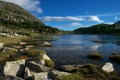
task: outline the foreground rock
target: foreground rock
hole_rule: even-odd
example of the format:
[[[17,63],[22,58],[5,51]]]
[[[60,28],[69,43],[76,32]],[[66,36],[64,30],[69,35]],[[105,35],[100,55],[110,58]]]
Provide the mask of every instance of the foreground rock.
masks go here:
[[[24,73],[25,67],[25,60],[20,60],[16,61],[6,62],[5,66],[4,67],[3,74],[7,76],[15,76],[22,77]]]
[[[113,65],[110,63],[106,63],[102,68],[102,70],[108,73],[115,71],[114,70]]]
[[[39,73],[35,73],[34,75],[34,79],[37,80],[54,80],[51,73],[47,72],[43,72]]]
[[[25,80],[21,78],[20,77],[12,76],[2,76],[1,75],[0,80]]]
[[[27,65],[25,72],[24,78],[27,79],[31,79],[32,78],[33,79],[34,77],[34,80],[56,80],[58,76],[59,77],[68,75],[71,74],[67,72],[63,72],[56,70],[55,70],[51,68],[38,64],[32,61],[33,62],[28,62]]]

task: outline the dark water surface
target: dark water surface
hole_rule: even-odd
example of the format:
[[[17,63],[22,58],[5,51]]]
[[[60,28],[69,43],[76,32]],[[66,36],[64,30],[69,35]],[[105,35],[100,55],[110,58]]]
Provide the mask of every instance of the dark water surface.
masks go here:
[[[64,34],[66,35],[54,36],[49,36],[50,39],[50,37],[55,39],[55,40],[50,42],[53,46],[54,47],[44,48],[40,47],[40,49],[46,50],[49,56],[54,60],[58,67],[60,65],[71,64],[88,64],[86,63],[90,64],[90,63],[99,65],[103,65],[107,62],[110,62],[108,58],[109,58],[109,56],[113,53],[120,53],[120,45],[116,44],[116,42],[120,41],[120,36],[106,35],[85,35],[69,34]],[[102,60],[92,60],[87,58],[87,54],[91,53],[93,52],[99,52],[99,53],[104,55],[104,59]],[[115,68],[118,69],[120,69],[120,65],[116,63],[112,62],[113,63]]]

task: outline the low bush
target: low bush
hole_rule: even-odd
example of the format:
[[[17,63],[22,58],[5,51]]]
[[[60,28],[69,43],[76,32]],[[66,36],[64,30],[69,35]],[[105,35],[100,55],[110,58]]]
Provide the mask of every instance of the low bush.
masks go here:
[[[89,53],[87,57],[90,59],[103,59],[103,55],[99,53],[90,53],[90,55]]]

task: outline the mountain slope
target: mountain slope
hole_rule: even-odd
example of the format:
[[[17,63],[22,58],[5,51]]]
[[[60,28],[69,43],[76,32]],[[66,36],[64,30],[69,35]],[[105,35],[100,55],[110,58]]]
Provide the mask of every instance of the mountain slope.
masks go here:
[[[101,24],[95,25],[90,27],[80,28],[74,30],[74,33],[79,34],[107,34],[105,33],[110,34],[120,34],[120,21],[117,22],[111,25],[107,24]]]
[[[24,29],[28,30],[28,29],[32,31],[41,33],[42,34],[49,34],[49,33],[52,29],[53,33],[56,33],[60,31],[58,29],[47,26],[46,25],[41,22],[43,21],[41,21],[29,13],[29,12],[17,5],[12,3],[1,1],[0,2],[0,31],[2,31],[9,32],[14,30],[15,31],[22,32],[20,31],[25,31]],[[52,33],[51,31],[50,35]]]

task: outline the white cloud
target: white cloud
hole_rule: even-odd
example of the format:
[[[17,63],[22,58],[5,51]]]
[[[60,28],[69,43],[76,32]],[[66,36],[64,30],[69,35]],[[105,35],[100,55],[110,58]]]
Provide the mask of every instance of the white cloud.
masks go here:
[[[80,18],[71,16],[64,17],[58,16],[45,16],[47,17],[42,17],[41,20],[46,21],[81,21],[86,20],[84,18]]]
[[[64,17],[60,16],[47,16],[40,18],[42,21],[79,21],[77,22],[84,21],[89,21],[100,22],[100,23],[105,21],[101,20],[100,19],[100,18],[96,16],[80,16],[82,17],[78,16],[80,17],[68,16]]]
[[[100,23],[105,21],[101,20],[100,20],[98,16],[90,16],[89,18],[88,16],[88,21],[91,21],[100,22]]]
[[[109,22],[105,24],[110,24],[111,25],[115,23],[113,22]]]
[[[73,27],[77,26],[81,26],[83,24],[76,22],[72,22],[74,23],[67,24],[63,26],[75,26]]]
[[[41,8],[40,7],[40,0],[2,0],[4,1],[14,3],[30,11],[37,12],[38,13],[42,13],[43,12]]]
[[[114,19],[116,20],[120,20],[120,17],[115,17]]]

